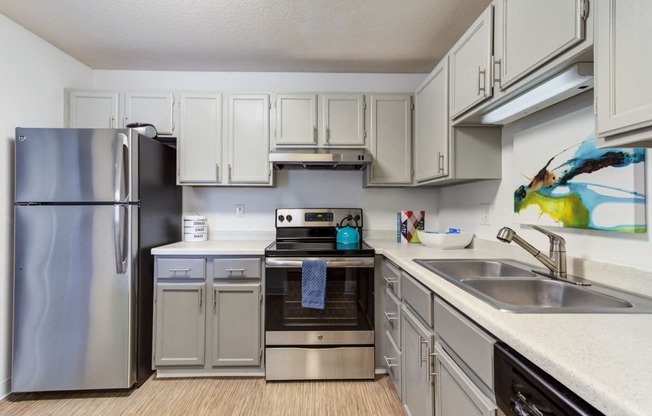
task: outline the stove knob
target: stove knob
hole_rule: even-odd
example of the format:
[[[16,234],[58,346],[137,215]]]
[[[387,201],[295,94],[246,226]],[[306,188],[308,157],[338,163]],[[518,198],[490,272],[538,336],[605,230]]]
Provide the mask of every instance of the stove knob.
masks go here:
[[[292,221],[292,217],[291,215],[287,215],[286,218],[288,222],[291,222]]]
[[[283,215],[279,215],[278,218],[279,221],[282,222],[286,219],[285,218]]]
[[[361,217],[359,217],[361,216],[356,214],[353,219],[356,221],[359,221]]]

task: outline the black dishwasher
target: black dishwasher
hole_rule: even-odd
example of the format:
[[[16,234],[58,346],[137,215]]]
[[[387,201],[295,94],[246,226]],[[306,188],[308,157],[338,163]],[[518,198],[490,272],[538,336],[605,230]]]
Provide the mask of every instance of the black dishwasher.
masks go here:
[[[499,342],[494,345],[494,377],[496,400],[499,409],[508,416],[598,416],[603,414],[542,370],[505,344]]]

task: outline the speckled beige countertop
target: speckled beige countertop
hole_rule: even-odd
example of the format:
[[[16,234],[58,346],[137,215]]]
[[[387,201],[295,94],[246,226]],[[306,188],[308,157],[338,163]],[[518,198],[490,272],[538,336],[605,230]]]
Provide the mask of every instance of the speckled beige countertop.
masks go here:
[[[518,314],[499,311],[442,278],[413,262],[414,258],[514,258],[537,265],[528,255],[518,256],[519,251],[506,251],[502,253],[474,243],[479,248],[458,250],[437,250],[417,244],[398,244],[389,239],[365,239],[367,243],[375,248],[377,253],[385,256],[496,337],[509,345],[607,415],[650,415],[652,407],[652,314]],[[152,249],[152,255],[261,255],[274,238],[250,240],[211,240],[199,243],[176,243]],[[638,285],[649,290],[649,272],[624,273],[622,280],[634,288]],[[582,267],[595,273],[612,274],[621,270],[614,266],[587,263]]]
[[[480,249],[438,250],[415,244],[398,244],[389,240],[373,240],[365,240],[375,248],[377,253],[385,256],[496,337],[509,345],[607,415],[650,415],[652,407],[652,314],[517,314],[500,311],[480,300],[412,261],[416,258],[503,258],[492,251]]]

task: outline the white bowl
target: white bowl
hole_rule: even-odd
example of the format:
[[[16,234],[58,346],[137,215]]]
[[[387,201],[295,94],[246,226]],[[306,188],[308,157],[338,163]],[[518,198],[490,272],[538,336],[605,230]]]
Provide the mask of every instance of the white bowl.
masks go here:
[[[472,233],[461,232],[458,234],[449,234],[444,231],[432,230],[418,230],[418,237],[420,242],[425,246],[438,249],[460,249],[464,248],[470,244],[473,237]]]

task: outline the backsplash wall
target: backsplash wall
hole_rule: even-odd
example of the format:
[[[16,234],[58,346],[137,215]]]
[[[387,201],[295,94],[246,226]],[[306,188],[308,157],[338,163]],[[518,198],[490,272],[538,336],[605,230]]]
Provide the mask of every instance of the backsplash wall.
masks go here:
[[[436,190],[432,188],[362,188],[363,173],[356,171],[281,171],[276,173],[276,188],[228,188],[206,187],[184,187],[184,213],[196,212],[208,215],[210,238],[214,238],[213,232],[248,230],[253,231],[274,231],[275,208],[316,207],[347,207],[362,208],[364,212],[364,229],[369,230],[396,230],[396,212],[403,210],[426,210],[426,226],[433,220],[436,208]],[[245,204],[245,217],[235,217],[235,204]]]
[[[529,242],[546,253],[548,246],[548,238],[528,227],[516,223],[513,211],[513,194],[515,186],[514,157],[513,147],[515,138],[519,132],[551,121],[570,128],[577,127],[579,116],[592,111],[593,93],[587,92],[566,101],[505,126],[502,133],[502,179],[458,185],[439,189],[437,218],[441,227],[455,224],[483,239],[494,241],[498,230],[505,225],[512,228]],[[652,193],[651,153],[648,149],[645,171],[645,186],[647,198],[646,215],[648,222],[648,231],[644,234],[632,234],[552,227],[547,228],[565,238],[568,255],[638,268],[645,270],[652,270],[652,264],[649,259],[652,249],[650,220],[652,220],[652,204],[649,197]],[[491,203],[491,225],[480,225],[480,206],[484,203]],[[591,119],[587,125],[582,127],[589,130],[594,127]],[[546,143],[542,141],[541,150],[546,152]]]

